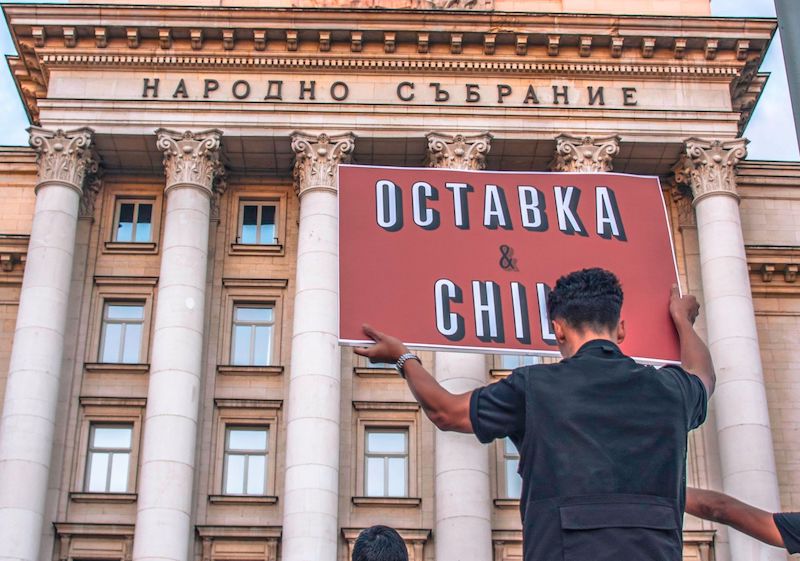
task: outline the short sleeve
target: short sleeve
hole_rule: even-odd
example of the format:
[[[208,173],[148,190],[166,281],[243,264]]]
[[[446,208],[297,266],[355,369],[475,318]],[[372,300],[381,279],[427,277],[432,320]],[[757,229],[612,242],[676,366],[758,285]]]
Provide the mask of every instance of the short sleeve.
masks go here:
[[[786,548],[790,554],[800,553],[800,513],[777,513],[772,516],[783,539]]]
[[[705,421],[707,412],[707,393],[704,385],[699,377],[689,373],[681,367],[677,365],[669,365],[659,369],[659,374],[669,377],[679,388],[683,397],[684,401],[686,416],[688,423],[687,430],[691,430],[697,428]]]
[[[495,439],[510,436],[514,436],[520,439],[524,433],[525,419],[525,392],[524,375],[521,369],[516,369],[508,377],[493,384],[477,389],[472,393],[470,403],[470,417],[474,433],[481,443],[488,443]]]

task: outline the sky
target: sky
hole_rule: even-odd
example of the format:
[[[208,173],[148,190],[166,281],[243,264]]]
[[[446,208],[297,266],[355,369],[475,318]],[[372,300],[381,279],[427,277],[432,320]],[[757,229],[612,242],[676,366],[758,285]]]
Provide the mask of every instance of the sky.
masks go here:
[[[744,135],[751,141],[748,147],[748,159],[761,160],[800,161],[800,152],[795,134],[790,99],[780,39],[777,34],[762,64],[761,70],[772,73]],[[4,58],[0,63],[0,123],[6,123],[0,145],[26,145],[28,136],[25,130],[29,124]],[[775,17],[774,0],[712,0],[712,14],[718,16]],[[11,38],[4,20],[0,20],[0,45],[3,55],[15,53]],[[18,0],[1,0],[5,3],[12,3]]]

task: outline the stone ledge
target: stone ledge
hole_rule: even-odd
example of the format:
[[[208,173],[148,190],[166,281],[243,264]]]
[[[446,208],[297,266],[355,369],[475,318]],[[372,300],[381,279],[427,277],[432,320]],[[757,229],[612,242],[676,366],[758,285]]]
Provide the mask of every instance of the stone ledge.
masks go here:
[[[139,243],[117,242],[104,242],[104,253],[139,254],[158,254],[158,245],[154,242]]]
[[[278,376],[284,373],[284,366],[279,365],[267,366],[255,366],[233,365],[217,365],[216,369],[218,374],[220,375],[253,376]]]
[[[362,506],[369,507],[373,506],[378,507],[389,507],[400,508],[417,507],[421,505],[422,499],[419,497],[374,497],[354,496],[352,499],[352,503],[356,506]]]
[[[137,501],[138,497],[138,493],[105,493],[83,492],[72,492],[68,495],[71,501],[79,503],[133,503]]]
[[[232,243],[230,245],[229,254],[233,255],[254,256],[285,256],[285,249],[283,244],[266,244],[262,245],[258,244],[248,244]]]
[[[149,373],[150,367],[150,363],[110,363],[88,362],[83,364],[86,372],[127,374],[136,375]]]
[[[278,500],[278,496],[266,495],[260,495],[256,496],[252,495],[227,495],[215,494],[207,496],[209,503],[214,504],[241,505],[252,505],[277,504]]]
[[[359,367],[353,367],[353,374],[360,377],[369,379],[372,378],[391,378],[403,381],[395,368],[381,368]]]
[[[520,500],[511,498],[496,498],[493,502],[495,507],[502,509],[514,509],[516,510],[520,508]]]

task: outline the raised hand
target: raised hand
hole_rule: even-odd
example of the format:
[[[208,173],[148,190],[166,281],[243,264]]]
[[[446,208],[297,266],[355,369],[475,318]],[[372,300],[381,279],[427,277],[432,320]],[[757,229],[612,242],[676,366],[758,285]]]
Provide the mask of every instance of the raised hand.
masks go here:
[[[364,333],[376,343],[369,347],[358,347],[354,349],[355,354],[366,357],[372,362],[379,363],[383,362],[388,363],[392,363],[396,362],[400,356],[409,352],[408,348],[398,339],[392,336],[383,333],[364,323],[362,328]]]
[[[700,306],[696,298],[692,295],[680,295],[677,285],[673,285],[671,292],[669,304],[669,310],[673,321],[677,326],[679,323],[688,321],[689,325],[693,325],[699,313]]]

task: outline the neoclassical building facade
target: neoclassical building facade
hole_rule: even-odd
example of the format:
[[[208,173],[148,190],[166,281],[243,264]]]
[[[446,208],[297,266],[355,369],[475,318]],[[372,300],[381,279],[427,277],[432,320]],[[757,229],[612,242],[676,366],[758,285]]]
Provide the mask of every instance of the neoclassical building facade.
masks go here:
[[[800,164],[747,161],[743,131],[768,77],[757,70],[777,24],[771,19],[711,18],[708,0],[601,2],[597,0],[249,0],[121,4],[3,5],[18,53],[8,61],[31,121],[30,148],[0,147],[0,521],[0,559],[7,561],[346,561],[360,529],[379,522],[399,528],[413,561],[521,561],[518,454],[509,441],[482,446],[472,437],[435,431],[390,365],[368,365],[337,343],[338,277],[337,164],[344,163],[472,169],[622,172],[661,176],[682,285],[703,302],[700,328],[712,351],[720,378],[707,423],[689,437],[688,484],[721,490],[771,510],[800,510],[800,353],[796,345],[800,326]],[[684,532],[686,561],[755,561],[785,559],[785,555],[717,525],[687,517]],[[519,365],[547,359],[442,352],[422,354],[440,382],[461,392],[497,380]]]

